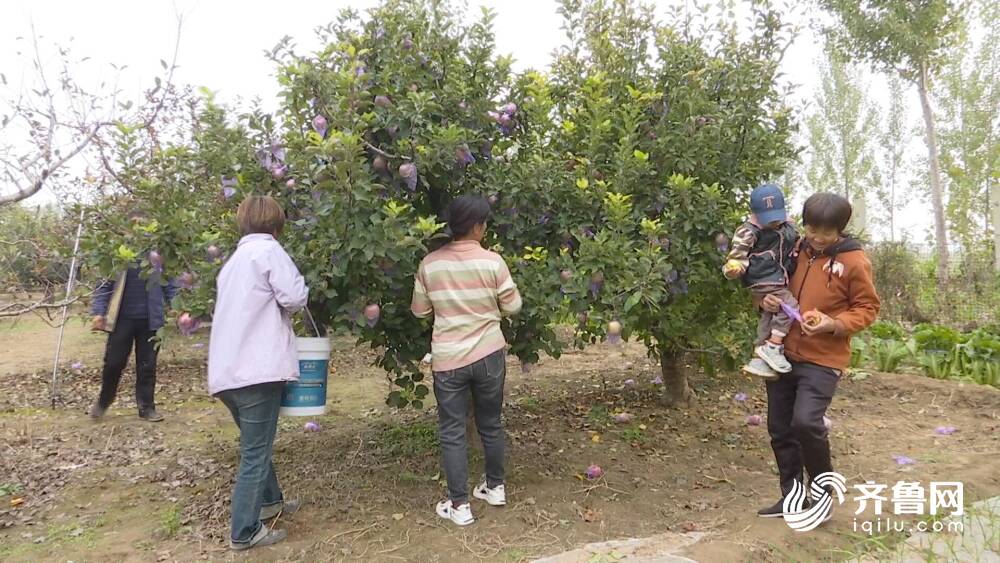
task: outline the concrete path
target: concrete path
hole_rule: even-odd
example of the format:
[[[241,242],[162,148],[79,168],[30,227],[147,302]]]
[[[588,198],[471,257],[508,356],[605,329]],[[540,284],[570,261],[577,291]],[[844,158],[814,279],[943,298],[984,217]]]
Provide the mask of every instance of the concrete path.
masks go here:
[[[560,554],[536,560],[533,563],[671,563],[698,563],[693,560],[676,554],[702,539],[703,533],[693,532],[682,534],[667,533],[649,537],[610,541],[590,544],[580,548]]]
[[[1000,563],[1000,497],[994,497],[966,507],[965,515],[942,521],[944,526],[941,531],[916,532],[892,553],[872,555],[862,559],[863,563],[887,562],[904,563],[922,563],[930,561],[939,562]],[[960,523],[962,528],[954,527]]]

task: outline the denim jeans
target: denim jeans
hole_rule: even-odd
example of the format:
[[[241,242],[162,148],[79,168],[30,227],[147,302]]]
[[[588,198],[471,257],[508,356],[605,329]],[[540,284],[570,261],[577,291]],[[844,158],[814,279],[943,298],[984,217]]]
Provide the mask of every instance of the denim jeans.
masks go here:
[[[837,370],[808,363],[792,362],[792,371],[776,380],[766,382],[768,405],[767,427],[771,438],[771,444],[779,472],[780,486],[783,496],[790,492],[795,481],[803,482],[803,467],[812,479],[823,473],[833,471],[832,466],[828,434],[823,418],[831,402],[839,380]]]
[[[453,370],[434,373],[434,393],[438,404],[439,424],[439,439],[442,451],[442,465],[448,483],[449,497],[456,506],[468,501],[468,462],[466,428],[468,397],[471,391],[476,426],[484,447],[486,477],[488,486],[494,487],[504,482],[504,457],[505,439],[501,421],[501,415],[506,368],[504,350],[500,350],[470,365]]]
[[[234,543],[248,543],[263,525],[259,518],[262,507],[283,503],[283,498],[272,463],[273,447],[284,382],[274,382],[223,391],[216,395],[230,411],[240,431],[240,461],[231,501],[231,538]]]

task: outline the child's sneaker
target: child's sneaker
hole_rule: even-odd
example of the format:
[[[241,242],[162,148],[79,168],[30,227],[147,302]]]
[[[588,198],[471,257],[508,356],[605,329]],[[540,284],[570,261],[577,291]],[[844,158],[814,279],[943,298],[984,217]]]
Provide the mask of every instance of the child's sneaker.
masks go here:
[[[460,526],[470,525],[475,521],[472,514],[470,504],[467,502],[457,507],[454,507],[451,500],[446,500],[438,503],[436,507],[436,512],[441,518],[448,519]]]
[[[501,484],[489,489],[486,481],[484,481],[473,490],[473,496],[477,498],[485,501],[492,506],[506,506],[505,486]]]
[[[767,380],[775,380],[779,378],[779,374],[772,369],[765,361],[759,358],[754,358],[747,364],[743,366],[742,371],[745,373]]]
[[[791,373],[792,367],[784,355],[784,347],[781,345],[777,345],[770,342],[766,342],[762,345],[757,347],[755,351],[757,356],[765,362],[770,368],[779,373]]]

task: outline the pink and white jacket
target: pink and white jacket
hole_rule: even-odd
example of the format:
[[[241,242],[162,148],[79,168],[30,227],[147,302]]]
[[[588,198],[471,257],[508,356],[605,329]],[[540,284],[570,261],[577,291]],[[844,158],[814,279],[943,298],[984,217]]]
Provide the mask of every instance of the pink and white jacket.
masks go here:
[[[296,344],[290,314],[304,308],[308,299],[308,289],[302,276],[289,256],[278,242],[270,234],[250,234],[241,239],[236,250],[223,267],[217,279],[217,293],[209,345],[208,386],[211,396],[227,390],[240,388],[262,383],[297,380],[299,376]]]

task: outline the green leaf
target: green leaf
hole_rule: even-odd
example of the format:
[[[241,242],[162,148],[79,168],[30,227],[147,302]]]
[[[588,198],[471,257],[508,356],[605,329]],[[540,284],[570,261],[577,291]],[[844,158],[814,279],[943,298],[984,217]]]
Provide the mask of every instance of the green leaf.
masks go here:
[[[640,291],[636,291],[631,295],[625,303],[624,308],[624,312],[627,313],[637,305],[642,298],[642,294]]]

